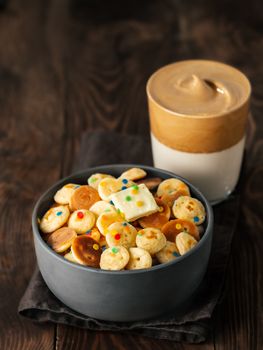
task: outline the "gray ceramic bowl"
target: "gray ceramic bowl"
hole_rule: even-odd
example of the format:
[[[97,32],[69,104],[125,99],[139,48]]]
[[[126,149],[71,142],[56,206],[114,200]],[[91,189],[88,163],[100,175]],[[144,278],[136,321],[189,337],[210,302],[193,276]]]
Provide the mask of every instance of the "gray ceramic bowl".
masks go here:
[[[100,319],[112,321],[133,321],[155,317],[177,308],[188,300],[194,293],[204,277],[210,255],[213,229],[213,213],[210,204],[200,192],[187,181],[169,172],[147,166],[123,164],[125,165],[113,165],[91,168],[63,179],[55,184],[43,194],[36,204],[33,213],[32,221],[35,249],[39,268],[46,283],[55,296],[72,309],[89,316]],[[99,172],[111,174],[118,177],[125,169],[136,166],[146,170],[149,176],[164,178],[177,177],[189,185],[192,195],[204,204],[207,214],[204,234],[200,241],[191,251],[169,263],[157,265],[149,269],[126,271],[107,271],[74,264],[68,261],[56,253],[44,242],[38,229],[37,218],[42,216],[52,202],[55,192],[63,185],[70,182],[82,184],[86,184],[87,179],[91,174]]]

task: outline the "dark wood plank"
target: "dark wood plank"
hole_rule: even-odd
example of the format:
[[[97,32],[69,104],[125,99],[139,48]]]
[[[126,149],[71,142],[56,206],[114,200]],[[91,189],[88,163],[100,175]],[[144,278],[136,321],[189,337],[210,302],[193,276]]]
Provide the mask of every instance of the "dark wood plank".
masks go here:
[[[0,211],[1,215],[0,228],[0,349],[6,350],[17,349],[53,349],[55,329],[54,325],[37,325],[19,318],[17,314],[18,303],[25,289],[35,265],[35,261],[31,228],[31,215],[33,204],[44,189],[55,181],[60,176],[61,148],[61,142],[63,135],[63,94],[58,72],[56,72],[55,45],[52,36],[46,37],[47,16],[49,9],[49,1],[10,1],[6,10],[0,14],[0,41],[1,45],[0,66],[0,103],[1,107],[0,140]]]
[[[210,350],[214,348],[212,339],[205,344],[182,344],[175,342],[163,340],[159,340],[140,336],[129,333],[96,332],[87,331],[66,326],[62,327],[59,326],[57,335],[58,343],[58,349],[63,349],[72,350],[76,349],[81,350],[90,349],[88,350],[107,349],[121,350],[128,349],[136,349],[145,350],[149,349],[160,350],[185,350],[183,349],[192,350]]]

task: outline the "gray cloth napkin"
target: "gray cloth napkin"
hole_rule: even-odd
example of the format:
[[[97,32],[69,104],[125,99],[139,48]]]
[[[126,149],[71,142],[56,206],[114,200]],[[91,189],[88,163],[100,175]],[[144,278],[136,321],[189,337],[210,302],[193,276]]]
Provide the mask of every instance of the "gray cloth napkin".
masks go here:
[[[208,270],[202,283],[192,299],[182,309],[180,313],[165,315],[156,319],[127,323],[103,321],[88,317],[74,311],[63,304],[51,293],[43,280],[37,267],[20,302],[18,310],[19,314],[32,320],[42,322],[48,321],[71,325],[97,331],[128,331],[133,333],[160,339],[198,343],[206,340],[212,326],[211,317],[216,304],[220,302],[223,294],[225,275],[231,248],[231,242],[235,229],[238,215],[239,203],[239,197],[236,193],[227,200],[214,208],[215,216],[215,225],[212,249]],[[123,163],[152,164],[151,148],[149,139],[145,137],[119,134],[112,132],[97,131],[84,134],[78,156],[73,167],[73,171],[104,164]]]

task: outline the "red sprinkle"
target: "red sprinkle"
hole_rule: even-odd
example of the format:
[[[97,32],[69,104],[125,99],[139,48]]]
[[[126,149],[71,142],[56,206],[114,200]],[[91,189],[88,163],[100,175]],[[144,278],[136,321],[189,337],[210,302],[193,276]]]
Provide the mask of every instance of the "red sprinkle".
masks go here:
[[[121,237],[122,236],[118,233],[114,236],[115,240],[119,240]]]
[[[81,219],[85,216],[84,215],[83,212],[78,211],[80,212],[77,213],[77,217]]]

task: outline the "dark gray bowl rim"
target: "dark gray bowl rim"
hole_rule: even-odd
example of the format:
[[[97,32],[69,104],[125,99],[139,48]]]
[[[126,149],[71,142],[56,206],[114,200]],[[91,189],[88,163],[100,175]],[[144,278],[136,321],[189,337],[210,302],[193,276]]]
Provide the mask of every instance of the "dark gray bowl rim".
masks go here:
[[[213,214],[213,210],[209,202],[201,192],[187,180],[180,176],[172,172],[150,166],[139,164],[108,164],[110,165],[105,165],[87,168],[79,172],[73,173],[70,175],[61,179],[48,188],[39,198],[34,207],[32,215],[32,225],[34,237],[39,241],[44,250],[55,258],[69,266],[85,271],[101,274],[117,274],[121,275],[140,274],[166,268],[171,265],[178,264],[183,260],[186,259],[200,249],[208,238],[209,231],[212,235],[214,218]],[[90,267],[71,262],[54,251],[43,239],[39,231],[37,219],[38,219],[37,214],[39,207],[44,199],[50,192],[54,192],[56,187],[66,181],[72,181],[72,178],[80,176],[86,176],[87,171],[92,173],[101,172],[109,167],[117,169],[127,167],[125,168],[139,167],[149,171],[158,171],[168,176],[178,178],[187,184],[191,190],[193,189],[199,196],[206,209],[207,227],[202,237],[196,246],[183,255],[169,262],[156,265],[146,269],[113,271],[111,270],[102,270],[104,269]]]

